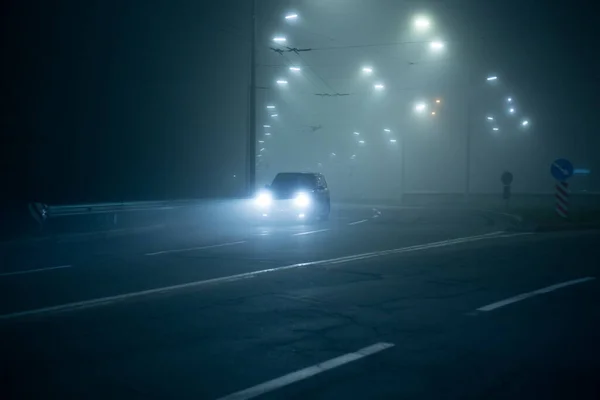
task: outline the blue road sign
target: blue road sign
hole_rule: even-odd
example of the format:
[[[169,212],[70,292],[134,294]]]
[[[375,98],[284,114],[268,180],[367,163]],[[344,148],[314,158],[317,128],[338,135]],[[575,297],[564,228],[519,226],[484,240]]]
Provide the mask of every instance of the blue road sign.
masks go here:
[[[552,175],[556,180],[561,181],[565,181],[573,175],[574,170],[573,166],[571,162],[565,159],[556,159],[551,165],[550,171]]]

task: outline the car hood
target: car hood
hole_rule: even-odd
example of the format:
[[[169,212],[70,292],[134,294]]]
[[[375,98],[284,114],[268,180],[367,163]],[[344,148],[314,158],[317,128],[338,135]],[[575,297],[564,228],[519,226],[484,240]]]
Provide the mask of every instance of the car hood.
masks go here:
[[[291,199],[295,198],[298,193],[301,192],[309,193],[312,191],[300,189],[294,189],[292,190],[272,190],[272,194],[274,199],[277,200],[282,200]]]

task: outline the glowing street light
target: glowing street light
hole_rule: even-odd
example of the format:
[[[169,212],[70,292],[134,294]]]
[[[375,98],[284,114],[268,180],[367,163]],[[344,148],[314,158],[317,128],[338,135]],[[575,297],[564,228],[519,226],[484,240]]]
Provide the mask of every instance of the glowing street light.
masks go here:
[[[271,114],[270,116],[273,118],[277,117],[279,115],[277,114]]]
[[[494,127],[493,130],[494,131],[499,131],[499,128],[498,127]]]
[[[297,20],[298,16],[298,14],[289,14],[285,16],[285,19],[289,21],[292,21]]]
[[[358,136],[359,135],[361,134],[358,132],[353,132],[353,134]]]
[[[373,72],[373,68],[371,67],[363,67],[362,70],[363,73],[366,74],[372,74]]]
[[[492,121],[494,120],[494,118],[490,116],[489,117],[488,115],[487,120]]]
[[[374,87],[376,90],[382,90],[386,87],[382,84],[380,83],[377,84],[375,84]]]
[[[512,102],[512,98],[510,97],[508,97],[507,100],[509,103]]]
[[[395,143],[398,141],[395,139],[390,139],[390,143]]]
[[[437,112],[433,111],[432,110],[431,115],[436,115],[436,113]]]
[[[428,30],[431,25],[431,23],[429,19],[423,16],[418,16],[420,17],[416,17],[414,21],[414,25],[417,30],[422,31]]]
[[[529,123],[529,121],[527,120],[523,120],[525,121],[522,121],[521,125],[523,126],[527,126]]]
[[[262,148],[261,147],[260,152],[262,152],[267,149],[264,148]]]
[[[358,143],[361,144],[365,144],[365,141],[363,140],[359,140]]]
[[[300,72],[301,70],[301,68],[300,67],[296,67],[292,66],[293,67],[289,67],[289,70],[293,72]]]
[[[332,152],[331,155],[332,156],[336,156],[336,153]]]
[[[271,136],[271,133],[267,132],[266,131],[265,136]]]
[[[263,142],[264,144],[264,140],[259,140],[258,142],[262,144]]]
[[[438,105],[439,103],[440,105],[441,101],[440,99],[436,99],[435,101]]]
[[[273,105],[267,105],[266,108],[269,109],[273,109],[276,107]]]
[[[278,37],[274,37],[273,40],[274,42],[279,43],[285,43],[287,41],[285,37],[280,36]]]
[[[515,113],[515,109],[514,108],[510,108],[509,111],[509,113],[514,114]]]
[[[440,41],[433,41],[431,42],[430,43],[430,48],[435,51],[439,51],[443,49],[444,47],[444,43]]]
[[[494,81],[498,79],[497,76],[489,76],[491,77],[487,77],[486,80],[489,81]]]
[[[281,80],[277,80],[276,83],[280,85],[287,85],[288,83],[288,81],[286,80],[279,79]]]
[[[386,128],[385,127],[384,132],[389,133],[391,132],[391,130]]]
[[[420,113],[425,111],[427,107],[425,103],[421,102],[422,103],[417,103],[415,107],[415,110]]]
[[[264,128],[269,128],[272,126],[268,125],[263,125]]]

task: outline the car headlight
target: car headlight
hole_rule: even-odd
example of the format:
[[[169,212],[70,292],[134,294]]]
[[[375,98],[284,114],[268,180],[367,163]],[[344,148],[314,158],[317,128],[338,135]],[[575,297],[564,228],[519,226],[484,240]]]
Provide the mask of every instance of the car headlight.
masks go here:
[[[294,204],[298,207],[303,207],[301,208],[307,207],[311,204],[311,200],[310,196],[306,193],[298,193],[294,199]]]
[[[255,203],[260,207],[267,207],[271,205],[273,199],[271,193],[267,192],[262,192],[257,195],[255,199]]]

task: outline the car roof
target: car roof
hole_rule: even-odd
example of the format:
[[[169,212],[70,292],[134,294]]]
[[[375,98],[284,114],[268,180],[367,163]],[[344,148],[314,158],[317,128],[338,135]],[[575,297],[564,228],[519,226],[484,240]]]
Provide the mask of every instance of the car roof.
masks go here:
[[[276,175],[287,174],[304,175],[321,176],[324,174],[312,172],[281,172]]]

